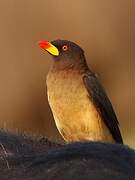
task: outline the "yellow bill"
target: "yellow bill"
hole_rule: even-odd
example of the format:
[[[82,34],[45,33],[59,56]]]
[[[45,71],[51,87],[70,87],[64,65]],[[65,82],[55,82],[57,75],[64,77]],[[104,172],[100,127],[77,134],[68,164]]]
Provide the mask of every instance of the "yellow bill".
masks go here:
[[[59,55],[59,51],[57,47],[56,47],[48,41],[44,40],[40,41],[39,44],[40,48],[44,49],[50,53],[51,55],[58,56]]]

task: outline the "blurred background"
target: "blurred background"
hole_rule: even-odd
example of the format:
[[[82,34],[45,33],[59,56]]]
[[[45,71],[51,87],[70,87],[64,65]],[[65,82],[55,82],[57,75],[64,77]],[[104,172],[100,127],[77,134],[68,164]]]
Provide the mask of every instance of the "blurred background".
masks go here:
[[[45,79],[51,63],[51,56],[39,49],[37,42],[42,39],[53,40],[58,38],[71,40],[76,42],[84,49],[89,65],[99,76],[111,100],[118,117],[123,137],[126,144],[135,147],[135,22],[135,1],[131,0],[121,0],[117,1],[111,0],[70,0],[66,1],[60,0],[55,1],[53,0],[25,0],[21,1],[15,0],[0,0],[0,127],[15,131],[38,135],[45,135],[50,138],[57,141],[62,140],[56,128],[47,100]]]

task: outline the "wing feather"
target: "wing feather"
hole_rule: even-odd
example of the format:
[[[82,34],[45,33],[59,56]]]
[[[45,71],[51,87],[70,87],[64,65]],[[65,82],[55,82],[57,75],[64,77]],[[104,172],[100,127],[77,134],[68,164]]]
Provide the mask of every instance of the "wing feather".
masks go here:
[[[123,143],[122,137],[119,128],[119,123],[110,101],[106,94],[106,93],[99,81],[95,75],[91,73],[88,73],[83,76],[83,79],[85,86],[86,87],[90,97],[93,101],[93,102],[100,114],[106,125],[110,131],[114,139],[117,143]]]

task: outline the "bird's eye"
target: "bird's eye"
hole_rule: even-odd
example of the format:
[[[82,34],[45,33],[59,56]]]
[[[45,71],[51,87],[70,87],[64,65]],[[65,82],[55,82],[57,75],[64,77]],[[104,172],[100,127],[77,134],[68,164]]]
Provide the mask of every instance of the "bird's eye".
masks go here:
[[[63,51],[64,51],[68,50],[68,46],[66,45],[65,45],[62,47]]]

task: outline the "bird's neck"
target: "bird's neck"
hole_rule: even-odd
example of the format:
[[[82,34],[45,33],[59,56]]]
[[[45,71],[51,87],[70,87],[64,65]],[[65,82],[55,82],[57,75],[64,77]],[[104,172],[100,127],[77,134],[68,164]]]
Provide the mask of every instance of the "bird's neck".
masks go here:
[[[82,61],[75,63],[71,64],[73,63],[66,63],[68,64],[61,62],[63,61],[58,61],[53,63],[50,69],[50,72],[56,73],[59,72],[57,73],[62,72],[77,72],[81,74],[83,74],[87,72],[88,70],[90,73],[90,70],[84,58],[84,61]]]

